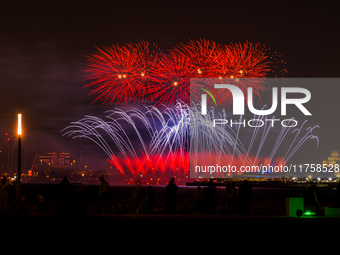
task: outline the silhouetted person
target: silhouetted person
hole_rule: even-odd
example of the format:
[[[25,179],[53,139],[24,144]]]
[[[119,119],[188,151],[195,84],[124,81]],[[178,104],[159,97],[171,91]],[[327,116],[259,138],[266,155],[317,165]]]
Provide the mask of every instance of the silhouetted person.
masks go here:
[[[226,188],[227,194],[227,199],[228,213],[231,214],[235,212],[236,202],[237,189],[235,185],[235,181],[232,181],[230,187],[230,183],[229,181]]]
[[[214,180],[210,179],[208,189],[206,191],[206,199],[205,203],[206,205],[206,212],[207,214],[211,214],[215,213],[215,207],[216,199],[215,195],[216,191],[216,187],[213,183],[213,181]]]
[[[195,199],[196,209],[196,213],[202,213],[203,205],[203,197],[202,190],[200,186],[198,186],[196,191],[195,194]]]
[[[231,184],[230,182],[227,182],[226,186],[226,190],[227,194],[230,192]]]
[[[70,211],[71,205],[72,191],[72,187],[67,177],[65,176],[64,176],[62,181],[59,186],[60,190],[59,212],[62,213],[66,213]]]
[[[37,198],[37,208],[39,213],[40,211],[40,213],[45,211],[44,208],[45,210],[44,205],[44,196],[42,195],[38,195]]]
[[[307,190],[304,195],[304,207],[305,211],[308,210],[315,212],[317,211],[318,207],[317,190],[317,188],[315,184],[314,184],[307,188]]]
[[[178,187],[175,183],[174,177],[173,179],[172,177],[166,188],[166,194],[165,209],[166,213],[173,213],[176,211],[177,195],[177,191]]]
[[[226,191],[227,205],[228,212],[229,212],[228,197],[228,196],[230,192],[231,187],[231,183],[229,182],[227,182],[226,187]]]
[[[136,185],[133,187],[130,199],[130,209],[134,211],[135,210],[137,210],[138,212],[139,208],[137,208],[139,207],[143,200],[143,197],[145,193],[142,189],[141,184],[141,182],[139,178],[136,182]]]
[[[9,206],[9,211],[12,212],[14,211],[15,207],[16,191],[16,187],[12,184],[9,185],[8,193],[8,197],[7,202]]]
[[[109,195],[110,197],[109,188],[109,183],[105,180],[103,176],[99,178],[101,183],[99,189],[99,208],[100,212],[106,212],[108,211],[109,203]]]
[[[0,211],[4,212],[7,211],[8,194],[9,188],[9,183],[7,181],[6,176],[3,176],[0,185]]]
[[[239,189],[238,202],[239,210],[240,214],[249,214],[249,207],[252,200],[251,191],[251,186],[250,186],[248,181],[244,179],[243,184],[240,185]]]
[[[152,186],[148,186],[147,189],[147,191],[144,203],[145,213],[150,213],[153,209],[155,202],[155,192],[153,190]]]

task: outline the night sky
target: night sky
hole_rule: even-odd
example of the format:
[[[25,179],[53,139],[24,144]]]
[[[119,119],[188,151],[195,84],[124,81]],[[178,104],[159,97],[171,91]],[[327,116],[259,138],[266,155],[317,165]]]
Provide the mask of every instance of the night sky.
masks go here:
[[[338,7],[333,3],[321,1],[235,1],[179,1],[66,1],[3,1],[0,8],[0,84],[1,88],[0,101],[0,139],[7,132],[15,140],[15,133],[17,113],[23,113],[24,126],[23,147],[33,147],[39,154],[51,151],[69,151],[75,148],[80,152],[90,144],[60,136],[62,129],[85,115],[104,116],[103,112],[113,107],[102,106],[100,102],[91,105],[96,96],[87,96],[91,89],[81,89],[87,83],[83,69],[86,65],[86,55],[95,53],[97,47],[101,48],[117,44],[136,43],[143,40],[156,43],[163,50],[169,49],[179,43],[202,38],[225,44],[249,41],[254,43],[258,42],[279,53],[286,62],[287,77],[324,77],[339,77],[340,63]],[[323,133],[320,131],[320,148],[316,151],[315,146],[307,145],[304,151],[299,153],[300,161],[307,161],[311,155],[318,160],[326,159],[332,149],[340,149],[340,137],[338,116],[339,112],[337,97],[340,89],[335,89],[318,100],[313,109],[318,110],[318,105],[333,101],[327,108],[319,107],[327,121],[323,120],[324,125],[332,126],[332,130]],[[90,150],[98,148],[93,144]]]

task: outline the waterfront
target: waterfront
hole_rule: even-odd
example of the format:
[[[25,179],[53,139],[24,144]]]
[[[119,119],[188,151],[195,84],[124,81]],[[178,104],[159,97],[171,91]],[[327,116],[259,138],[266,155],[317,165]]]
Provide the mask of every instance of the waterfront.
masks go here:
[[[286,197],[302,197],[307,191],[307,187],[252,187],[252,202],[250,208],[250,215],[285,215]],[[28,212],[38,212],[57,213],[60,192],[58,184],[23,184],[23,195],[25,198],[25,207]],[[134,214],[145,198],[147,185],[115,185],[111,185],[109,191],[110,191],[109,208],[108,213],[119,214]],[[77,206],[77,210],[87,214],[96,213],[98,210],[98,197],[99,185],[92,185],[72,184],[72,197],[73,205]],[[195,214],[195,194],[197,187],[178,186],[176,212],[180,214]],[[319,203],[321,208],[325,206],[335,206],[337,193],[335,188],[327,187],[320,187],[317,191]],[[165,185],[152,186],[155,193],[155,204],[152,213],[159,214],[164,214],[165,205],[166,189]],[[227,215],[227,209],[226,192],[225,187],[216,187],[216,191],[214,196],[215,202],[215,214],[223,215]],[[208,187],[202,187],[204,194]],[[39,197],[44,199],[39,201]],[[39,202],[41,209],[39,209]]]

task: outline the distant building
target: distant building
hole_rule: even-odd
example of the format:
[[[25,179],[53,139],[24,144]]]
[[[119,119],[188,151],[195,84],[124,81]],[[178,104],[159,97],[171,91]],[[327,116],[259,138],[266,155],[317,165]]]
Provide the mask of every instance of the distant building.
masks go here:
[[[75,163],[78,163],[73,157],[70,153],[62,152],[52,152],[42,155],[37,155],[35,159],[32,167],[32,171],[29,173],[34,176],[39,176],[39,178],[63,177],[64,175],[71,176],[73,172],[77,171],[80,166]]]
[[[74,165],[76,163],[74,159],[71,163],[71,158],[70,153],[61,152],[63,153],[50,152],[52,153],[48,153],[45,155],[39,155],[36,163],[39,165],[48,165],[50,168],[67,167]]]
[[[317,179],[315,178],[327,179],[331,178],[338,177],[340,176],[340,158],[339,151],[337,150],[332,150],[330,156],[327,160],[323,160],[322,163],[314,164],[309,163],[301,164],[296,164],[296,167],[292,168],[294,169],[293,177],[304,178],[312,178]],[[295,171],[296,168],[296,173]]]
[[[13,145],[12,141],[8,140],[0,140],[0,172],[3,174],[7,174],[11,173],[16,170],[17,166],[17,148],[13,146]]]
[[[337,150],[332,150],[331,152],[331,156],[327,158],[329,159],[322,162],[323,166],[325,164],[327,164],[328,168],[332,169],[333,172],[335,176],[339,177],[340,173],[340,172],[336,170],[339,169],[340,165],[340,160],[339,151]],[[339,168],[336,168],[337,167]]]

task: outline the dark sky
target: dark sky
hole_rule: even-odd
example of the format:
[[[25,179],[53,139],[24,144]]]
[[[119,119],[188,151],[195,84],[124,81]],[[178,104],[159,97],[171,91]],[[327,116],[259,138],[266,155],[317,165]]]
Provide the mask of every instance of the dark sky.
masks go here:
[[[182,1],[2,1],[0,8],[0,84],[1,88],[0,101],[0,139],[6,131],[15,139],[16,113],[23,112],[25,127],[24,146],[31,146],[42,152],[63,150],[68,151],[74,147],[81,146],[79,142],[61,136],[60,131],[72,121],[78,120],[86,114],[101,114],[111,107],[98,104],[90,105],[95,98],[87,96],[90,90],[80,88],[85,85],[83,67],[87,65],[85,56],[96,51],[95,47],[101,48],[116,44],[135,43],[143,40],[156,43],[161,49],[168,49],[181,42],[203,38],[212,40],[222,44],[250,41],[263,44],[280,54],[287,63],[288,77],[339,77],[340,62],[338,9],[334,2],[317,1]],[[330,140],[329,148],[319,154],[321,159],[327,157],[331,149],[339,149],[339,135],[334,134],[334,138]],[[337,118],[338,110],[334,101],[334,108],[330,110],[332,118]]]

